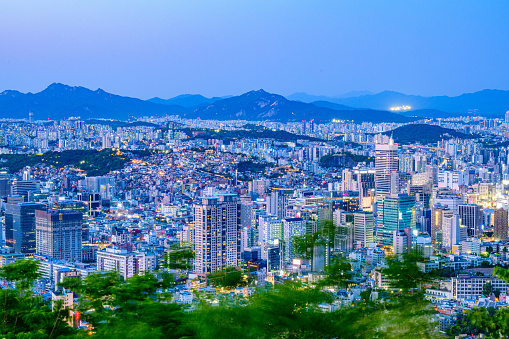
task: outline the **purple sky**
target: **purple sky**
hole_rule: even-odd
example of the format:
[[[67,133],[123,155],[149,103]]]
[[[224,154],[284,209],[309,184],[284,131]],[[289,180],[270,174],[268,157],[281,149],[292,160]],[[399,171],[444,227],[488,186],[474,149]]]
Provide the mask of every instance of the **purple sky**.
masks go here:
[[[136,1],[93,0],[81,1],[11,1],[0,1],[0,91],[7,89],[37,92],[53,82],[84,86],[95,90],[99,87],[109,92],[147,99],[156,96],[166,98],[185,93],[198,93],[208,96],[236,95],[256,88],[285,95],[297,92],[332,96],[355,90],[383,91],[392,90],[410,94],[431,95],[456,95],[488,88],[509,90],[509,0],[474,1],[462,0],[391,1],[335,0],[328,1],[270,0],[200,1],[196,0]]]

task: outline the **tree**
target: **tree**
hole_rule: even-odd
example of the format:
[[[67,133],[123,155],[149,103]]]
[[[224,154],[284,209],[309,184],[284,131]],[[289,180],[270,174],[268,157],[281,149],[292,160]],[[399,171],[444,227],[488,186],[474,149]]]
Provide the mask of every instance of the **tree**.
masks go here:
[[[182,333],[188,332],[185,326],[185,313],[179,305],[170,302],[168,295],[163,292],[174,285],[173,275],[160,272],[156,274],[150,273],[134,276],[125,280],[116,272],[104,272],[88,275],[85,279],[75,278],[67,278],[60,285],[76,292],[80,297],[79,303],[76,307],[82,318],[90,323],[93,327],[97,337],[112,338],[138,337],[143,338],[179,338]]]
[[[330,286],[333,287],[337,286],[341,288],[347,288],[352,281],[353,272],[350,262],[345,259],[341,257],[332,260],[330,265],[326,266],[325,271],[325,278],[321,279],[317,284],[317,286],[322,287],[326,287]]]
[[[211,283],[214,286],[218,287],[222,287],[226,289],[233,289],[238,287],[247,286],[249,282],[244,272],[241,270],[234,267],[229,267],[225,269],[208,275],[207,278]]]
[[[301,235],[293,237],[292,239],[294,247],[295,252],[304,259],[312,260],[314,255],[314,251],[318,238],[318,233],[314,233],[310,234],[306,233]]]
[[[162,267],[165,268],[179,270],[188,270],[192,268],[191,261],[195,258],[195,254],[190,246],[182,246],[179,244],[174,244],[169,252],[165,253],[164,261],[163,262]]]
[[[492,274],[500,279],[506,281],[504,282],[509,282],[509,269],[503,268],[499,266],[496,266],[494,269]]]
[[[64,320],[69,311],[57,306],[53,312],[50,306],[41,297],[33,295],[30,289],[35,281],[41,276],[38,271],[39,263],[34,260],[20,260],[8,265],[0,268],[0,276],[6,281],[16,285],[16,289],[4,288],[0,297],[3,302],[0,301],[1,337],[16,338],[54,338],[75,333],[74,329],[68,326]]]
[[[400,256],[390,256],[386,258],[387,267],[382,269],[382,273],[389,279],[391,287],[407,290],[420,287],[423,282],[428,282],[432,280],[433,276],[432,274],[422,272],[417,265],[417,263],[423,260],[422,256],[417,253],[413,252],[411,253],[405,253]]]
[[[492,254],[490,253],[493,253],[493,248],[492,246],[488,246],[486,249],[486,251],[488,254],[488,256]]]
[[[489,297],[493,292],[493,287],[491,283],[492,282],[488,282],[484,284],[482,290],[482,294],[487,297]]]

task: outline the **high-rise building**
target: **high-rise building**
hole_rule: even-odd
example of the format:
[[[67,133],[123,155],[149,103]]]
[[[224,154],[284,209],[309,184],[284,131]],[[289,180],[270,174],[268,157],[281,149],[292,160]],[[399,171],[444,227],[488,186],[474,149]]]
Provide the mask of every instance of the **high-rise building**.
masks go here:
[[[480,237],[483,231],[482,228],[483,213],[481,205],[471,204],[464,204],[458,206],[458,212],[460,216],[461,220],[461,224],[467,226],[468,237]]]
[[[380,201],[380,199],[391,194],[391,174],[398,171],[399,162],[398,155],[398,144],[395,145],[391,137],[389,144],[377,144],[375,147],[375,169],[376,171],[375,182],[377,201]]]
[[[367,247],[369,243],[374,243],[373,226],[374,217],[372,212],[358,211],[354,213],[354,243],[358,246],[363,247]]]
[[[508,239],[508,210],[507,210],[501,208],[494,211],[494,235],[493,235],[496,241],[507,241]]]
[[[67,212],[47,211],[35,210],[36,228],[36,253],[47,256],[51,258],[74,262],[82,262],[82,236],[83,212]]]
[[[393,233],[393,253],[395,255],[408,253],[412,250],[413,236],[412,230],[409,228],[404,228],[406,229],[395,231]]]
[[[111,140],[111,136],[108,131],[102,135],[102,148],[111,148],[112,146]]]
[[[443,217],[442,230],[442,248],[448,251],[452,249],[453,245],[459,245],[463,241],[467,241],[467,227],[461,223],[460,215],[456,214],[452,215]]]
[[[283,190],[275,189],[266,199],[266,208],[267,214],[277,216],[281,220],[287,217],[286,212],[288,204],[288,196]]]
[[[301,218],[287,218],[283,220],[283,238],[284,242],[283,261],[285,263],[290,263],[293,259],[297,257],[294,244],[293,237],[302,235],[306,233],[305,221]]]
[[[238,265],[241,258],[241,210],[239,201],[236,194],[223,194],[223,195],[212,197],[201,197],[199,202],[193,206],[195,227],[195,272],[205,274],[211,273],[226,267],[234,267]]]
[[[78,212],[83,214],[82,231],[82,241],[83,245],[89,245],[89,207],[86,202],[81,201],[77,200],[63,200],[59,202],[58,208],[60,212]]]
[[[12,184],[12,195],[17,196],[22,196],[24,197],[24,201],[26,202],[30,201],[30,195],[36,193],[40,193],[40,182],[36,180],[15,180]]]
[[[409,228],[413,230],[415,229],[415,223],[416,219],[415,212],[415,198],[405,194],[395,194],[384,198],[383,203],[382,239],[385,246],[393,246],[393,232]]]
[[[455,213],[450,209],[441,205],[437,205],[432,209],[431,214],[431,237],[432,241],[436,241],[437,237],[437,233],[442,233],[443,218],[451,216]]]
[[[15,252],[30,254],[36,253],[36,225],[35,210],[45,210],[46,208],[45,204],[24,202],[22,203],[7,203],[5,206],[5,242],[6,246],[13,247]]]

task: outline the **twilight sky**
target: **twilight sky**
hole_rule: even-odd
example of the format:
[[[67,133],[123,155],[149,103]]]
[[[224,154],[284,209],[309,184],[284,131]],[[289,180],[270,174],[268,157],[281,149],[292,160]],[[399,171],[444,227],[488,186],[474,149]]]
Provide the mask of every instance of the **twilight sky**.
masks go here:
[[[6,0],[0,2],[0,91],[7,89],[37,92],[54,82],[87,87],[95,90],[99,87],[109,92],[146,99],[156,96],[167,98],[186,93],[198,93],[208,96],[238,95],[254,88],[285,95],[297,92],[332,96],[355,90],[383,91],[392,90],[409,94],[432,95],[456,95],[488,88],[509,90],[509,1],[505,0],[404,0],[400,1],[384,0],[233,0],[162,0],[158,1],[100,0],[75,1],[63,0]]]

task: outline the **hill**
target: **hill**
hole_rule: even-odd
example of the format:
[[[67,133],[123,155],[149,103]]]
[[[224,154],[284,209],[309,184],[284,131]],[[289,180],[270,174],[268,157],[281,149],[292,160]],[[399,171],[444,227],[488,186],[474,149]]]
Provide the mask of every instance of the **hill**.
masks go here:
[[[402,144],[412,144],[419,143],[423,145],[437,142],[443,139],[450,139],[454,138],[467,139],[473,139],[477,137],[476,135],[469,135],[450,129],[441,127],[436,125],[420,124],[409,124],[397,128],[393,130],[381,133],[387,135],[392,135],[395,142]]]
[[[61,168],[69,166],[85,171],[90,176],[99,176],[107,174],[111,171],[120,170],[130,160],[127,154],[108,149],[98,151],[94,150],[71,150],[59,152],[50,151],[43,154],[5,154],[0,156],[3,159],[8,161],[0,163],[2,167],[8,167],[10,172],[14,173],[22,169],[26,166],[34,166],[40,164]]]
[[[268,93],[262,90],[252,91],[241,95],[216,101],[210,105],[196,108],[193,112],[185,114],[184,117],[189,118],[213,119],[222,120],[248,120],[257,121],[262,120],[285,121],[294,121],[309,120],[313,119],[318,122],[329,122],[334,119],[341,120],[348,120],[358,122],[399,122],[401,123],[415,121],[415,118],[405,117],[401,115],[385,111],[369,110],[337,110],[325,107],[321,107],[301,102],[288,100],[282,96],[275,94]]]
[[[149,116],[176,115],[185,113],[186,109],[180,106],[172,105],[163,105],[138,99],[111,94],[99,89],[95,91],[82,87],[75,87],[54,83],[41,92],[25,94],[17,91],[5,91],[0,94],[0,118],[10,118],[17,119],[28,118],[28,112],[33,111],[35,120],[62,119],[79,116],[81,119],[106,118],[125,120],[132,117]]]
[[[274,139],[281,142],[295,142],[298,140],[323,141],[322,139],[306,136],[294,134],[282,130],[275,131],[261,127],[260,129],[242,130],[229,131],[225,130],[217,130],[205,129],[201,130],[188,128],[180,129],[190,137],[196,139],[214,139],[223,140],[224,144],[228,144],[233,141],[245,138],[254,139]]]

